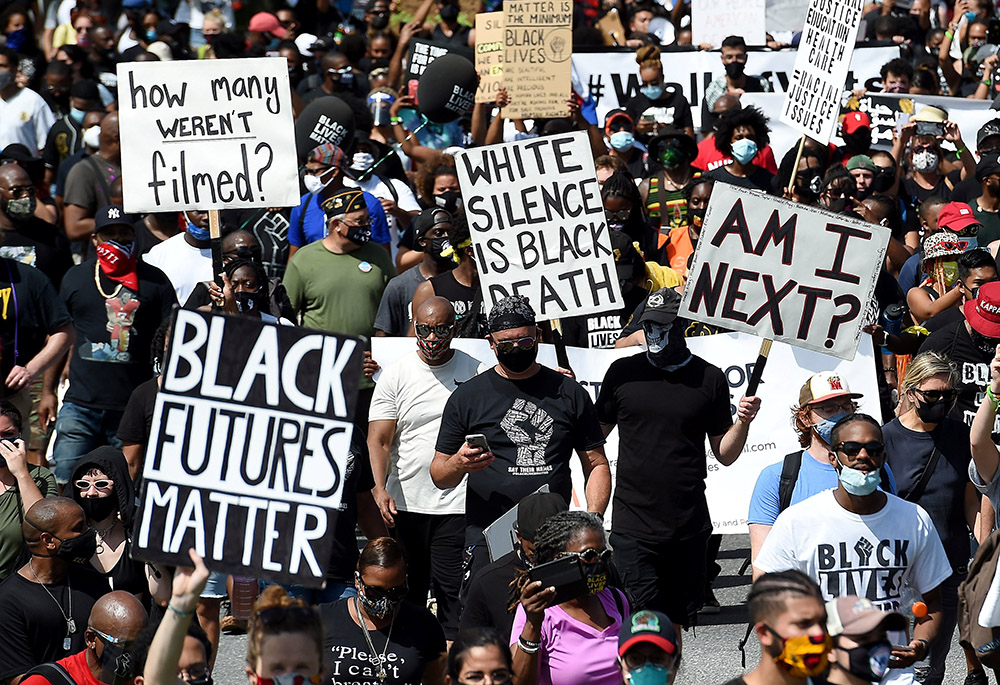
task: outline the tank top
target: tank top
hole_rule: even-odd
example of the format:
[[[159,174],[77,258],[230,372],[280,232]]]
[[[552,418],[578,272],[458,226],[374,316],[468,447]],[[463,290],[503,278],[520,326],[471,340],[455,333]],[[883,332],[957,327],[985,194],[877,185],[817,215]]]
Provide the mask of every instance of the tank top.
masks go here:
[[[687,200],[682,190],[667,190],[664,185],[662,171],[650,177],[646,203],[647,213],[654,225],[658,223],[662,233],[666,233],[687,223]]]
[[[452,303],[456,314],[455,337],[466,338],[482,338],[486,333],[486,328],[482,311],[482,297],[481,288],[476,288],[465,286],[457,281],[452,270],[433,277],[429,279],[435,295],[445,298]]]

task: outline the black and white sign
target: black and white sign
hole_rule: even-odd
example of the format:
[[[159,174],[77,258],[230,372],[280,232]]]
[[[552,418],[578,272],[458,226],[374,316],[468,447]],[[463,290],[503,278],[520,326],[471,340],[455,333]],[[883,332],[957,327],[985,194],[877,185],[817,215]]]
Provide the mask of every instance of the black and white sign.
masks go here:
[[[287,64],[283,57],[179,62],[132,62],[118,65],[120,130],[124,205],[128,212],[149,212],[294,206],[299,204],[298,182],[293,122]]]
[[[620,309],[622,301],[609,234],[587,133],[577,132],[469,149],[457,157],[457,168],[487,310],[504,297],[517,293],[527,297],[542,320]]]
[[[866,311],[873,295],[880,266],[884,261],[890,233],[886,228],[726,184],[719,184],[713,191],[682,300],[681,313],[685,317],[850,360],[854,359]]]
[[[270,325],[245,317],[228,317],[180,309],[174,326],[167,363],[157,401],[144,467],[144,487],[134,535],[136,557],[171,564],[188,564],[187,549],[193,546],[213,570],[320,587],[332,549],[332,519],[341,501],[363,356],[361,343],[355,338],[292,327]]]

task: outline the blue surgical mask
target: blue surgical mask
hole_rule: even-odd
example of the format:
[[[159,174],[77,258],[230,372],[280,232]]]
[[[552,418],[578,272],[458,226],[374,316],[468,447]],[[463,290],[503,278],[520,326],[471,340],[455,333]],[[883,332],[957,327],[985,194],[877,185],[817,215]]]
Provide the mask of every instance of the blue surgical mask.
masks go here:
[[[82,125],[86,112],[83,110],[71,107],[69,115],[72,120],[78,125]]]
[[[971,22],[977,18],[977,16],[976,12],[972,11],[967,11],[964,15],[967,21]]]
[[[186,219],[186,230],[195,240],[200,242],[209,241],[211,237],[209,230],[198,227],[189,220]]]
[[[618,131],[611,134],[609,140],[612,148],[620,152],[624,152],[633,148],[635,139],[633,133],[628,131]]]
[[[651,100],[657,100],[664,94],[664,87],[661,83],[652,85],[644,86],[639,89],[641,93]]]
[[[745,165],[750,163],[754,158],[758,151],[757,144],[751,139],[747,138],[743,138],[731,144],[733,157],[741,164]]]
[[[967,241],[968,244],[964,251],[975,250],[978,246],[978,237],[970,237],[968,238],[963,238],[961,239]]]
[[[831,445],[832,434],[832,430],[835,424],[842,418],[848,414],[846,412],[842,412],[830,418],[821,420],[819,423],[813,425],[813,429],[821,440],[828,445]]]
[[[845,489],[849,494],[857,496],[864,496],[872,494],[879,486],[881,479],[879,470],[874,470],[866,473],[862,471],[845,466],[841,463],[841,469],[838,476]]]
[[[145,35],[147,41],[151,42],[155,41],[157,37],[157,33],[156,29],[152,28],[146,30]]]
[[[630,670],[627,681],[628,685],[668,685],[671,679],[671,670],[662,665],[647,662],[641,666]]]

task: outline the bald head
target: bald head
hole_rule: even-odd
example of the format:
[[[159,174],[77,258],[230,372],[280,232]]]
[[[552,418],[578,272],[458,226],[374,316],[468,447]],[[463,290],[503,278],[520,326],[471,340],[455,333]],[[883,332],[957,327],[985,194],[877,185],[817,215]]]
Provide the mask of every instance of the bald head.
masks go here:
[[[8,190],[12,187],[31,185],[31,180],[27,172],[17,163],[0,164],[0,185],[3,189]]]
[[[116,112],[112,112],[103,117],[101,121],[100,145],[102,150],[113,146],[117,146],[119,141],[119,116]]]
[[[50,497],[38,501],[28,510],[22,525],[22,532],[26,543],[30,545],[39,542],[42,532],[61,537],[73,537],[72,533],[66,536],[67,531],[72,531],[78,522],[85,522],[85,515],[82,508],[73,499],[62,497]]]
[[[133,594],[123,591],[114,591],[103,596],[95,603],[89,617],[88,626],[110,637],[126,641],[134,639],[145,626],[148,620],[147,612]]]
[[[719,113],[733,109],[740,109],[740,102],[738,98],[734,96],[726,94],[719,97],[714,104],[712,110],[715,113]]]
[[[455,311],[451,302],[445,298],[438,296],[434,296],[424,301],[416,311],[413,322],[433,326],[438,325],[453,325],[455,321]]]

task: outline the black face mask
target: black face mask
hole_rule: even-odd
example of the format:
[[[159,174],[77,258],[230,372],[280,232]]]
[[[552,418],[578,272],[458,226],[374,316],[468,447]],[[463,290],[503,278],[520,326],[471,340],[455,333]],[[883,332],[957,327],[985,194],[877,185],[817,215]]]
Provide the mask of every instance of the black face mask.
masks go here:
[[[922,401],[915,392],[915,403],[918,416],[924,423],[938,424],[942,422],[951,410],[954,404],[954,400],[946,402],[943,399],[933,403]]]
[[[434,261],[441,265],[455,265],[451,256],[442,256],[442,252],[450,243],[447,237],[440,237],[426,240],[426,247],[424,248],[431,256]]]
[[[435,206],[444,209],[450,213],[455,213],[461,208],[462,204],[461,194],[457,191],[447,191],[434,195]]]
[[[78,502],[90,521],[102,521],[108,518],[114,510],[117,504],[117,499],[113,494],[107,497],[100,497],[80,498]]]
[[[1000,340],[984,336],[974,329],[971,329],[970,334],[971,339],[975,347],[983,354],[991,358],[995,355],[997,345],[1000,344]]]
[[[68,562],[83,565],[87,565],[97,550],[96,531],[90,527],[87,531],[76,537],[72,538],[61,539],[61,546],[54,556]]]
[[[260,292],[241,291],[234,293],[234,298],[239,312],[242,313],[256,312],[260,310],[259,302]]]
[[[895,170],[892,166],[888,168],[882,168],[875,173],[870,187],[874,193],[886,193],[891,187],[895,179]]]
[[[843,133],[841,136],[848,148],[853,150],[866,151],[870,149],[871,143],[871,130],[866,128],[860,128],[851,133]]]
[[[724,65],[727,77],[734,79],[741,77],[744,73],[745,69],[745,64],[740,62],[734,61]]]
[[[499,363],[507,369],[515,373],[520,373],[526,371],[535,361],[537,354],[537,342],[532,348],[527,350],[516,347],[512,351],[502,352],[497,348],[496,355]]]
[[[345,237],[350,241],[358,245],[363,245],[370,241],[371,237],[371,226],[370,225],[348,225],[348,229]]]
[[[133,659],[131,654],[127,651],[129,644],[115,644],[107,642],[99,637],[104,647],[102,653],[98,656],[96,648],[92,650],[96,661],[101,667],[100,682],[110,685],[121,685],[132,682],[135,676]]]
[[[797,194],[804,197],[813,198],[817,197],[821,191],[822,183],[820,171],[812,169],[808,169],[797,173],[795,187]]]
[[[369,26],[376,31],[384,29],[389,25],[389,18],[388,13],[381,13],[383,14],[374,15],[369,23]]]
[[[460,7],[456,4],[447,4],[442,7],[440,11],[441,19],[446,22],[453,22],[457,20],[460,12]]]
[[[885,640],[866,644],[850,649],[839,648],[848,654],[849,663],[846,669],[851,675],[870,682],[879,682],[887,672],[892,649],[890,641]]]
[[[687,346],[684,336],[684,327],[679,320],[675,320],[669,327],[664,344],[661,349],[654,349],[658,341],[652,340],[651,329],[648,323],[644,325],[644,332],[647,338],[647,358],[655,367],[663,369],[674,369],[691,358],[691,354]]]

